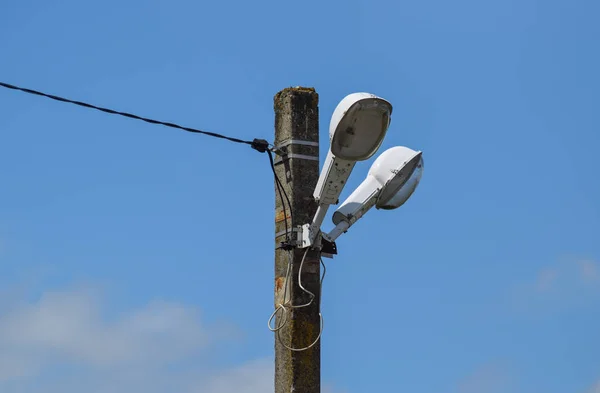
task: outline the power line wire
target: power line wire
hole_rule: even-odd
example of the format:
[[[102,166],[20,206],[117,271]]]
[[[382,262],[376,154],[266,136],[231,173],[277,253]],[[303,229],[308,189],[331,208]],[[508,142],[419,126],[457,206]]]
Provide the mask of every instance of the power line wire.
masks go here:
[[[34,95],[45,97],[54,100],[104,112],[110,114],[116,115],[142,121],[153,124],[166,126],[167,127],[183,130],[188,132],[201,134],[242,144],[248,144],[254,149],[260,152],[265,152],[268,148],[269,144],[265,140],[259,139],[255,139],[252,141],[245,140],[216,133],[183,126],[174,123],[161,121],[148,118],[125,112],[118,111],[111,109],[97,106],[84,102],[65,98],[31,89],[21,87],[10,84],[4,82],[0,82],[0,86],[9,89],[15,90]]]
[[[286,235],[286,239],[284,247],[290,246],[290,233],[288,223],[288,217],[286,207],[286,200],[290,210],[290,214],[289,218],[293,224],[292,207],[289,198],[279,177],[276,172],[273,158],[271,150],[267,150],[268,155],[271,169],[273,173],[279,197],[281,201],[284,218],[284,222]]]

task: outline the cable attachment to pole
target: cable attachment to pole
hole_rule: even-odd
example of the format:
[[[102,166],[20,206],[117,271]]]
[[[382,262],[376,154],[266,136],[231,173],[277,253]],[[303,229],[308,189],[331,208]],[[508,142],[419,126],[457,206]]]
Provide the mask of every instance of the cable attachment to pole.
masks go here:
[[[296,244],[294,243],[290,240],[286,240],[286,241],[281,242],[278,248],[280,248],[285,251],[290,251],[296,248]]]
[[[259,139],[255,138],[251,143],[251,147],[261,153],[265,153],[269,149],[269,145],[271,145],[264,139]]]

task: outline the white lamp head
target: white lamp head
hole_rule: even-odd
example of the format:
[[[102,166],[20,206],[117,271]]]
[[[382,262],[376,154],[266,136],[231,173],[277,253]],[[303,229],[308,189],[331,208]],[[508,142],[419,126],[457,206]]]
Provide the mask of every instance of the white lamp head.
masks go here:
[[[347,96],[339,103],[334,112],[331,119],[329,132],[330,136],[330,148],[313,194],[319,205],[311,224],[303,225],[303,246],[307,247],[313,244],[330,205],[338,203],[338,199],[357,161],[362,161],[371,157],[379,148],[387,132],[391,120],[392,106],[388,101],[369,93],[354,93]]]
[[[422,176],[424,164],[421,151],[420,153],[406,147],[398,146],[389,149],[382,153],[375,161],[369,170],[369,174],[377,179],[383,186],[376,202],[376,208],[389,210],[397,208],[404,204],[412,194],[419,183]]]
[[[371,167],[366,179],[360,185],[340,206],[333,215],[333,221],[337,228],[328,234],[329,240],[333,241],[359,219],[374,206],[379,209],[394,209],[400,207],[412,194],[420,181],[423,170],[422,152],[414,150],[401,146],[388,149],[377,158]]]
[[[353,169],[356,162],[368,159],[377,151],[384,138],[391,120],[392,105],[387,101],[370,93],[354,93],[345,97],[337,106],[332,116],[330,124],[330,148],[313,194],[320,205],[338,204],[338,199]]]
[[[360,161],[368,159],[378,150],[385,136],[391,121],[392,105],[384,99],[369,93],[354,93],[347,96],[339,103],[334,112],[331,119],[329,132],[330,136],[330,150],[333,155],[339,158],[352,161]]]

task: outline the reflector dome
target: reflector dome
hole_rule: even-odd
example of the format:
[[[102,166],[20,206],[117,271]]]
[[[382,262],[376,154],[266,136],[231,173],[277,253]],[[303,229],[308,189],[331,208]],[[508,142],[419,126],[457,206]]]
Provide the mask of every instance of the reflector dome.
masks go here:
[[[391,121],[392,105],[384,99],[368,93],[354,93],[345,97],[336,108],[330,122],[330,132],[331,152],[337,157],[348,160],[361,161],[370,158],[379,148],[385,136]]]

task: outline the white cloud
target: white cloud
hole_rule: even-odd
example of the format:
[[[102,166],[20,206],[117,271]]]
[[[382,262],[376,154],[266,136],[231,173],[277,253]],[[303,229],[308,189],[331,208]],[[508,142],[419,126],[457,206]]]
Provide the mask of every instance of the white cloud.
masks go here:
[[[585,393],[600,393],[600,380],[599,380]]]
[[[251,393],[268,392],[274,390],[273,367],[272,360],[265,359],[248,363],[241,366],[218,374],[214,376],[206,383],[194,388],[191,393]]]
[[[558,276],[558,272],[556,268],[551,267],[549,268],[545,268],[541,270],[538,274],[536,282],[536,287],[537,291],[542,292],[550,290],[555,284]]]
[[[536,279],[535,287],[538,292],[566,291],[580,288],[587,284],[596,284],[600,283],[600,269],[595,261],[588,259],[581,259],[577,260],[567,260],[553,266],[546,267],[540,270]]]
[[[600,266],[597,262],[590,259],[581,259],[569,258],[555,264],[547,266],[539,270],[536,276],[529,281],[515,288],[510,299],[514,307],[530,316],[534,316],[540,313],[553,312],[586,306],[597,303],[600,299]]]
[[[581,276],[584,281],[590,283],[597,283],[600,279],[600,270],[597,263],[591,260],[586,260],[579,261],[579,265],[580,271]]]
[[[9,304],[0,316],[0,390],[4,393],[33,393],[42,390],[47,393],[66,393],[84,391],[91,393],[144,391],[150,393],[164,393],[174,391],[189,393],[219,393],[238,392],[257,393],[272,390],[273,382],[272,360],[258,360],[217,372],[209,357],[216,341],[230,337],[223,337],[218,328],[204,325],[196,308],[178,304],[157,301],[115,318],[110,318],[104,313],[100,299],[91,292],[78,290],[46,293],[33,303]]]
[[[27,304],[0,317],[0,345],[2,358],[21,359],[22,366],[15,369],[15,376],[23,373],[28,374],[33,371],[25,372],[28,364],[30,369],[40,367],[50,361],[74,362],[96,367],[111,368],[136,365],[160,365],[186,356],[196,351],[207,343],[207,332],[200,322],[198,314],[194,309],[175,304],[156,302],[114,321],[109,321],[102,317],[99,302],[88,292],[54,292],[44,294],[36,304]],[[11,378],[7,372],[3,379]]]
[[[495,362],[482,365],[471,374],[458,383],[458,393],[501,393],[511,391],[511,377],[506,367],[501,364]]]

